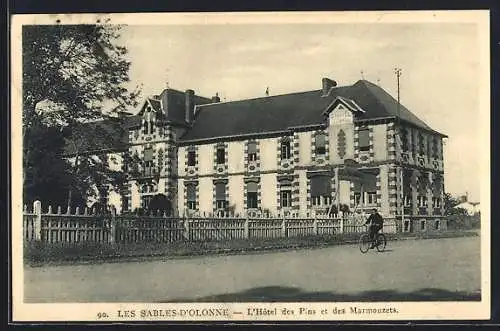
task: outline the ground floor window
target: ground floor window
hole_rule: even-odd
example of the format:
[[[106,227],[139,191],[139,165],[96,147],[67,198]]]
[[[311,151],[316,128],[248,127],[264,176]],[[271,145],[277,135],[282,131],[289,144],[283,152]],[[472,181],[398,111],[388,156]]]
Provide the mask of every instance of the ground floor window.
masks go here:
[[[421,231],[425,231],[426,227],[426,222],[425,220],[421,220],[420,223],[420,229]]]
[[[436,220],[434,224],[434,228],[435,230],[439,230],[440,228],[440,220]]]
[[[323,196],[315,196],[311,198],[312,204],[314,206],[328,206],[332,204],[332,197],[330,196],[325,195]]]
[[[247,192],[247,208],[249,209],[253,209],[258,208],[258,196],[257,192]]]
[[[141,199],[141,205],[142,209],[146,210],[148,209],[150,204],[153,197],[152,195],[143,195]]]
[[[215,185],[215,191],[216,209],[220,210],[221,209],[226,209],[228,204],[227,205],[226,196],[226,183],[224,182],[217,182]]]
[[[377,196],[376,192],[368,192],[366,193],[367,197],[367,204],[369,205],[373,205],[377,204]]]
[[[190,184],[186,186],[187,196],[187,209],[192,211],[197,209],[197,200],[196,187],[194,184]]]
[[[216,209],[226,209],[228,204],[226,200],[216,200]]]
[[[287,189],[283,189],[285,190],[281,190],[280,195],[281,200],[280,198],[281,207],[285,207],[284,208],[293,206],[292,205],[292,194],[291,190]]]

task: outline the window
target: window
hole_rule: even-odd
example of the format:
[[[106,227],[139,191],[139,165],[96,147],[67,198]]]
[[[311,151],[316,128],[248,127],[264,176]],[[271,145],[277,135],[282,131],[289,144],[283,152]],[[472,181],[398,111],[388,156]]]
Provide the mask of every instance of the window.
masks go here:
[[[355,192],[354,195],[354,201],[355,205],[359,205],[361,202],[361,193],[359,192]]]
[[[153,197],[152,195],[144,195],[143,197],[142,195],[141,207],[145,210],[147,210]]]
[[[224,164],[225,162],[225,148],[223,147],[218,147],[217,150],[216,154],[217,164]]]
[[[435,230],[439,230],[440,228],[440,220],[436,220],[434,224],[434,228]]]
[[[145,176],[149,176],[153,174],[154,170],[153,169],[154,165],[153,160],[153,149],[149,147],[144,150],[144,174]]]
[[[153,161],[145,161],[144,164],[144,173],[143,171],[144,176],[152,176],[154,173],[154,166]]]
[[[408,194],[404,196],[404,207],[411,207],[412,205],[412,196],[409,194]]]
[[[420,229],[421,231],[425,231],[426,227],[426,222],[425,220],[421,220],[420,223]]]
[[[281,142],[281,160],[286,160],[290,159],[291,153],[290,142],[289,140],[285,140]]]
[[[418,139],[419,145],[418,143],[419,149],[419,153],[420,155],[424,155],[425,153],[425,144],[423,135],[420,132],[418,135]]]
[[[248,182],[247,187],[247,208],[250,209],[254,208],[258,208],[258,184],[255,182]]]
[[[437,197],[433,197],[432,200],[433,209],[434,208],[440,208],[441,206],[441,199]]]
[[[331,204],[331,177],[326,175],[316,175],[311,177],[310,184],[311,198],[313,206],[320,206],[323,204],[327,205]]]
[[[363,128],[358,131],[359,150],[362,151],[369,151],[370,148],[369,131],[367,128]]]
[[[189,167],[190,166],[195,166],[196,164],[196,152],[194,151],[188,151],[187,162]]]
[[[409,148],[408,139],[408,133],[407,129],[402,129],[401,132],[401,138],[402,148],[403,152],[407,152]]]
[[[406,220],[404,221],[403,232],[410,232],[410,221]]]
[[[216,197],[216,209],[224,209],[227,207],[226,194],[226,184],[222,182],[220,182],[215,184],[215,188],[216,192],[215,191]]]
[[[257,159],[257,146],[256,142],[252,141],[250,142],[248,142],[248,151],[247,149],[248,155],[248,160],[251,161],[256,161]]]
[[[326,153],[326,143],[327,137],[326,139],[326,134],[322,133],[320,133],[316,135],[315,140],[315,151],[317,155],[325,155]]]
[[[197,208],[197,200],[196,187],[194,184],[190,184],[186,186],[187,200],[187,206],[188,210],[196,210]]]
[[[377,204],[377,197],[376,192],[367,192],[367,203],[368,205],[372,205]]]
[[[438,157],[438,141],[436,137],[433,138],[432,149],[432,157],[437,159]]]
[[[417,197],[418,207],[423,208],[423,207],[427,207],[427,197],[425,196],[419,196]]]
[[[291,190],[289,189],[284,189],[280,191],[281,200],[280,198],[281,206],[282,208],[290,207],[292,206],[291,195]]]

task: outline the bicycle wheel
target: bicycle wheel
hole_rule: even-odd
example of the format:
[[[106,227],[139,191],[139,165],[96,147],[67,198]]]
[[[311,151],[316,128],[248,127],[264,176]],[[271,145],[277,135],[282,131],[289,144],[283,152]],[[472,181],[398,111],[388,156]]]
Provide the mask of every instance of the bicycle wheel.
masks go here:
[[[385,235],[381,233],[379,233],[376,238],[377,243],[376,247],[377,249],[377,251],[381,252],[385,249],[387,241]]]
[[[359,240],[359,246],[360,250],[362,253],[366,253],[369,249],[371,244],[371,241],[368,234],[362,234]]]

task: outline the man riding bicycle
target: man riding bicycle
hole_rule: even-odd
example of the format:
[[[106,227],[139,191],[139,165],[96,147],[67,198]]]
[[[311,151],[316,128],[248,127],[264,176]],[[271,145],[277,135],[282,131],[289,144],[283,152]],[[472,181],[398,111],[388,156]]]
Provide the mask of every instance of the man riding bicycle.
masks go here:
[[[372,243],[370,248],[374,248],[374,239],[377,234],[383,227],[383,222],[384,222],[383,218],[377,211],[377,209],[372,209],[372,211],[370,215],[365,223],[365,225],[369,225],[369,236]]]

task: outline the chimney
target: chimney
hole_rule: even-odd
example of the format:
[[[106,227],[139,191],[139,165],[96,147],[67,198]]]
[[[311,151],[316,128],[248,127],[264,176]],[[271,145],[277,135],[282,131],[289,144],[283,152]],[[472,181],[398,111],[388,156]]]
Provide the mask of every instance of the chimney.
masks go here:
[[[216,103],[220,102],[220,96],[219,98],[218,93],[216,93],[216,95],[212,97],[212,103]]]
[[[190,124],[191,124],[194,118],[194,91],[190,89],[189,89],[185,91],[185,121]]]
[[[326,96],[329,95],[330,90],[335,87],[337,86],[337,82],[328,78],[322,78],[322,96]]]

